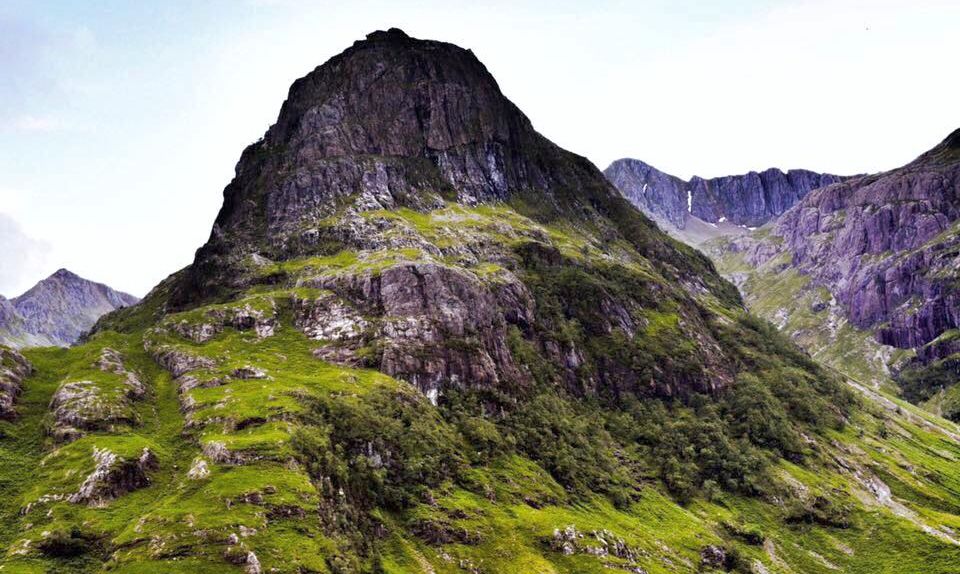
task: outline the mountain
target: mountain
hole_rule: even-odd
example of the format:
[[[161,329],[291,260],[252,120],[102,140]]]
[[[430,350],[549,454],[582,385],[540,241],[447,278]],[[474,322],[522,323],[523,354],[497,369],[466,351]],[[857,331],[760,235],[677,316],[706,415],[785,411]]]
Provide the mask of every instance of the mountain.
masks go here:
[[[754,299],[787,324],[802,316],[805,327],[796,326],[795,331],[806,331],[810,349],[829,356],[836,347],[836,336],[822,337],[823,332],[844,335],[846,351],[835,357],[840,360],[847,353],[863,355],[858,361],[837,360],[855,365],[862,379],[879,383],[893,376],[905,396],[951,418],[960,419],[960,390],[954,386],[960,375],[960,347],[955,342],[960,322],[960,293],[956,285],[960,244],[960,129],[931,150],[905,166],[883,173],[852,178],[811,192],[764,231],[713,246],[722,267],[736,274],[738,266],[744,274],[740,279],[749,300]],[[770,298],[777,292],[780,304]],[[778,287],[769,283],[777,276]]]
[[[15,347],[38,346],[67,346],[76,342],[84,332],[88,331],[103,314],[135,304],[140,300],[131,295],[113,290],[105,285],[84,279],[65,269],[60,269],[21,295],[10,300],[0,297],[0,343]]]
[[[951,572],[960,561],[959,430],[947,421],[855,386],[812,360],[769,325],[746,312],[739,295],[702,254],[668,237],[626,201],[591,163],[549,142],[507,98],[474,53],[450,44],[415,39],[393,29],[373,33],[294,83],[274,125],[242,154],[209,239],[190,266],[169,276],[137,305],[110,313],[74,348],[25,349],[6,421],[0,421],[0,541],[4,571],[219,572],[759,572]]]
[[[633,159],[620,159],[612,163],[604,172],[607,178],[639,209],[670,227],[683,231],[691,224],[703,227],[703,223],[714,226],[726,223],[727,232],[736,232],[731,227],[759,227],[783,213],[814,189],[842,181],[843,177],[798,169],[784,172],[778,169],[707,179],[696,176],[687,181],[665,173],[641,161]]]

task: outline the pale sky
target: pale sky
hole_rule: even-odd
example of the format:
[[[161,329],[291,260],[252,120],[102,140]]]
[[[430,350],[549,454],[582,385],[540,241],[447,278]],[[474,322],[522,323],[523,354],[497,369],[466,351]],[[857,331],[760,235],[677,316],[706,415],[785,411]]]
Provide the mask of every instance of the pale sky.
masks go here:
[[[240,152],[274,121],[291,82],[372,31],[397,26],[413,36],[448,41],[472,49],[497,78],[504,93],[525,111],[541,134],[604,167],[618,157],[636,157],[678,176],[714,176],[775,167],[799,167],[842,174],[881,171],[906,163],[959,127],[960,2],[954,0],[706,1],[658,0],[627,2],[457,2],[452,0],[407,2],[311,2],[295,0],[173,1],[158,2],[1,0],[0,17],[0,293],[12,297],[61,266],[140,296],[166,276],[187,264],[207,236]]]

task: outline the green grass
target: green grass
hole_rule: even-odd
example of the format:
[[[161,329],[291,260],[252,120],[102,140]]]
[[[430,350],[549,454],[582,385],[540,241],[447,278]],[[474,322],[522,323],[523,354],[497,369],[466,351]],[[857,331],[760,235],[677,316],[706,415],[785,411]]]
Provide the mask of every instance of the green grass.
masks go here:
[[[923,532],[922,527],[960,530],[960,447],[947,435],[957,427],[903,403],[891,409],[847,405],[827,375],[764,324],[742,313],[723,293],[675,284],[664,265],[654,264],[623,238],[598,240],[589,225],[574,230],[566,223],[533,221],[506,205],[450,206],[436,211],[368,212],[363,217],[388,221],[385,233],[419,238],[421,245],[374,252],[350,250],[271,263],[250,272],[258,281],[236,297],[162,317],[164,287],[142,306],[103,320],[103,330],[78,348],[28,350],[36,371],[26,382],[17,420],[0,422],[0,572],[239,572],[227,559],[253,551],[266,572],[543,572],[607,573],[640,566],[650,574],[701,572],[700,553],[705,545],[720,545],[737,555],[740,572],[760,561],[769,572],[953,572],[960,563],[960,548]],[[331,295],[305,286],[311,278],[330,274],[377,273],[393,265],[427,261],[473,274],[493,290],[513,274],[535,295],[539,324],[528,326],[580,351],[585,362],[578,375],[584,394],[570,393],[551,378],[557,370],[519,327],[511,329],[511,352],[537,376],[529,389],[470,389],[434,407],[411,385],[378,372],[329,364],[314,358],[316,346],[294,326],[290,301]],[[63,381],[84,377],[106,386],[119,380],[90,366],[105,345],[118,350],[147,386],[147,397],[130,403],[137,424],[97,431],[64,446],[47,437],[49,399]],[[792,463],[734,433],[737,403],[725,396],[656,397],[641,385],[715,380],[728,364],[708,362],[711,351],[736,364],[738,379],[766,389],[753,404],[772,405],[806,443]],[[94,446],[131,458],[148,447],[159,459],[149,484],[98,508],[74,504],[53,496],[72,493],[92,469]],[[225,327],[203,344],[177,334],[175,324],[212,322],[246,306],[276,319],[273,336]],[[622,541],[637,559],[559,552],[551,546],[554,530],[573,526],[593,545],[593,531]],[[792,304],[809,309],[824,294],[789,272],[756,285],[778,295],[757,308],[764,314]],[[178,384],[144,349],[168,348],[215,361],[189,374],[212,385],[178,393]],[[759,492],[707,483],[720,465],[763,463],[769,483]],[[620,360],[645,377],[637,387],[615,386],[620,402],[588,391],[598,383],[603,361]],[[60,559],[37,550],[49,533],[73,530],[93,541],[81,556]],[[850,521],[848,528],[787,520],[808,509],[816,496],[828,500]],[[869,495],[855,471],[883,480],[914,519],[900,518]],[[636,333],[607,329],[610,314],[597,305],[606,299],[629,300]],[[673,474],[702,473],[681,500],[664,471],[673,464]],[[244,464],[219,463],[202,453],[216,443]],[[232,373],[249,365],[265,372],[266,379],[241,379]],[[792,319],[801,331],[815,319],[813,310]],[[192,479],[187,473],[200,460],[210,474]],[[830,418],[850,408],[846,426]],[[847,356],[863,345],[851,335]]]

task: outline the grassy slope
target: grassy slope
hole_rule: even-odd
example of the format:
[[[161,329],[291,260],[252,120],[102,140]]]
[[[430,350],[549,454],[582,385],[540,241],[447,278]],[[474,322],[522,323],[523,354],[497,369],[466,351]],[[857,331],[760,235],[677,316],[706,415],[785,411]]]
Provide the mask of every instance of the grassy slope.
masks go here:
[[[535,461],[509,449],[477,460],[454,428],[409,385],[373,371],[328,365],[312,357],[314,345],[294,328],[285,309],[290,296],[305,294],[291,285],[258,289],[256,297],[275,300],[281,322],[275,335],[260,340],[253,332],[228,329],[203,345],[151,329],[149,300],[140,319],[127,313],[127,334],[104,331],[77,349],[36,349],[27,353],[36,368],[19,403],[20,419],[0,423],[0,542],[6,549],[0,571],[222,572],[242,569],[228,560],[239,553],[225,544],[229,534],[241,534],[239,552],[254,551],[265,570],[312,572],[379,568],[387,572],[609,572],[624,559],[581,552],[567,555],[550,547],[554,530],[573,525],[591,541],[591,531],[608,531],[634,551],[637,564],[649,573],[701,571],[699,550],[710,543],[736,550],[741,568],[778,572],[954,572],[960,564],[960,547],[945,538],[960,530],[960,446],[941,429],[942,421],[912,411],[868,406],[846,430],[811,438],[813,455],[802,466],[780,461],[774,469],[783,496],[750,496],[721,492],[704,493],[681,506],[656,479],[644,478],[630,503],[614,506],[606,497],[568,492]],[[375,548],[379,559],[351,563],[357,553],[350,523],[333,527],[324,516],[338,505],[338,494],[293,460],[296,433],[316,426],[305,413],[312,400],[350,412],[383,393],[412,404],[431,432],[450,433],[465,465],[458,480],[446,480],[403,509],[373,510],[374,519],[385,526]],[[56,449],[44,435],[49,398],[63,380],[93,375],[89,362],[104,345],[117,349],[150,387],[147,399],[136,403],[139,425],[97,433]],[[574,230],[541,227],[505,208],[483,207],[470,210],[455,208],[429,215],[412,212],[369,215],[394,218],[435,245],[476,233],[507,243],[535,235],[573,258],[613,258],[642,274],[654,273],[641,258],[626,258],[623,246],[612,245],[604,252]],[[160,459],[148,487],[125,494],[103,508],[90,508],[58,500],[36,503],[42,495],[72,493],[92,469],[93,446],[132,456],[147,445]],[[249,363],[265,371],[270,379],[233,380],[227,385],[189,391],[197,404],[188,429],[174,382],[144,351],[144,338],[220,361],[202,376],[215,379]],[[437,258],[419,251],[399,250],[387,253],[343,253],[333,258],[310,258],[261,269],[256,273],[311,274],[384,267],[398,261]],[[87,551],[74,558],[53,558],[36,550],[48,533],[75,529],[88,538]],[[199,480],[187,479],[187,472],[212,441],[251,459],[244,465],[217,464],[207,458],[211,474]],[[820,495],[848,508],[845,528],[805,520],[801,505]],[[415,534],[420,523],[469,534],[464,540],[433,544]],[[443,263],[463,266],[486,280],[495,280],[498,266],[444,256]],[[886,507],[861,479],[875,476],[891,487],[893,497]],[[196,309],[169,320],[199,321],[208,309]],[[33,501],[35,506],[22,517],[19,510]],[[940,536],[924,533],[923,528],[944,532]]]

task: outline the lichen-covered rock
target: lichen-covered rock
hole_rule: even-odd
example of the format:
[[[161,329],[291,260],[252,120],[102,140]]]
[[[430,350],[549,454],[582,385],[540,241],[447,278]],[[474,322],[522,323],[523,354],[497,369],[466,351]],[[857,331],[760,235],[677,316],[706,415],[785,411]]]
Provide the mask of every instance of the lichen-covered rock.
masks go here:
[[[201,457],[196,457],[193,462],[190,469],[188,470],[187,477],[192,480],[200,480],[209,476],[210,472],[207,461]]]
[[[149,472],[158,468],[158,461],[153,452],[145,447],[136,459],[130,460],[124,459],[108,449],[93,448],[93,458],[96,464],[95,468],[85,479],[77,491],[68,497],[69,502],[77,504],[86,504],[90,506],[104,506],[110,501],[126,493],[146,486],[150,484]]]
[[[361,337],[370,324],[357,309],[336,295],[329,293],[316,298],[295,298],[293,302],[296,326],[312,339],[337,342]]]
[[[146,388],[144,384],[137,373],[126,369],[122,355],[116,350],[109,348],[104,348],[101,353],[96,365],[101,371],[112,373],[124,377],[124,383],[128,389],[127,394],[130,399],[141,399],[146,393]]]
[[[0,345],[0,419],[13,418],[16,414],[15,403],[21,392],[24,379],[32,373],[32,366],[19,352]]]
[[[68,442],[76,439],[93,430],[108,430],[119,424],[134,424],[137,420],[125,397],[109,392],[104,391],[99,383],[87,380],[63,382],[53,396],[50,405],[53,421],[50,433],[59,442]]]

